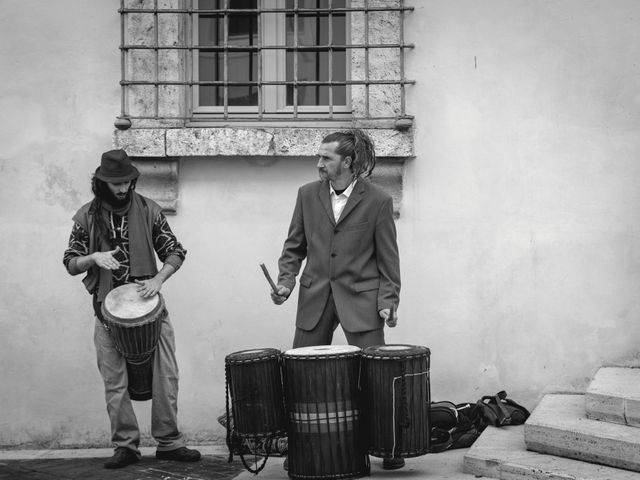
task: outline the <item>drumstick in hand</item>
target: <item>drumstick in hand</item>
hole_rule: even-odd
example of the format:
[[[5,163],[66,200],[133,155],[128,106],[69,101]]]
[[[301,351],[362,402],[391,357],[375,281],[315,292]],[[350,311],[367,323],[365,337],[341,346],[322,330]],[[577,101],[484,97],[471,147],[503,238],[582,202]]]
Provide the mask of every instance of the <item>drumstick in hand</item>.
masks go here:
[[[264,263],[261,263],[260,266],[264,274],[272,289],[274,293],[277,293],[278,291],[277,287],[273,281]]]
[[[396,326],[397,322],[395,318],[395,305],[392,305],[390,309],[389,315],[386,322],[389,327],[392,328]]]

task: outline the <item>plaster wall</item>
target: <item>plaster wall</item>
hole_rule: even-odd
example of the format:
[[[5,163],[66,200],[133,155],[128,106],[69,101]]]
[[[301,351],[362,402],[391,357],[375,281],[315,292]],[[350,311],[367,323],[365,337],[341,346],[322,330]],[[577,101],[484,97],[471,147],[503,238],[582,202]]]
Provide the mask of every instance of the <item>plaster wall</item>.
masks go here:
[[[635,357],[640,336],[638,295],[640,143],[638,128],[640,117],[638,3],[631,1],[552,1],[412,2],[416,9],[407,20],[406,31],[416,47],[408,58],[408,77],[420,81],[408,95],[408,105],[416,105],[416,157],[406,173],[400,231],[404,266],[403,317],[412,336],[432,348],[432,391],[435,398],[469,400],[503,389],[532,407],[546,389],[581,390],[599,364]]]
[[[387,342],[424,344],[432,349],[432,392],[433,398],[467,402],[502,389],[532,408],[546,389],[580,390],[599,364],[634,357],[637,351],[640,271],[639,232],[640,143],[636,131],[640,118],[638,4],[632,1],[492,1],[414,1],[415,11],[407,15],[406,36],[416,47],[407,57],[407,76],[419,82],[408,90],[407,108],[415,117],[415,159],[408,161],[398,228],[403,282],[399,326],[387,332]],[[0,446],[27,444],[38,446],[107,445],[109,436],[101,382],[95,363],[91,306],[79,278],[66,275],[61,262],[75,209],[90,199],[89,180],[103,150],[111,149],[113,122],[119,111],[119,2],[8,0],[0,12],[0,220],[0,272]],[[271,303],[258,263],[265,262],[274,275],[299,184],[315,179],[313,158],[189,157],[180,161],[178,214],[168,221],[189,252],[184,266],[163,288],[175,328],[181,377],[178,415],[183,429],[194,441],[221,441],[224,433],[214,419],[224,408],[224,356],[232,351],[263,346],[288,349],[292,341],[295,299],[278,308]],[[141,426],[148,441],[149,402],[136,404]]]
[[[89,180],[100,151],[110,148],[112,124],[118,107],[119,74],[117,2],[90,2],[62,0],[57,2],[4,1],[0,13],[0,198],[0,249],[4,253],[0,261],[0,397],[0,446],[27,443],[37,446],[55,445],[67,441],[102,440],[106,412],[93,350],[89,298],[79,287],[79,279],[65,275],[60,253],[65,247],[69,234],[70,214],[90,196]]]

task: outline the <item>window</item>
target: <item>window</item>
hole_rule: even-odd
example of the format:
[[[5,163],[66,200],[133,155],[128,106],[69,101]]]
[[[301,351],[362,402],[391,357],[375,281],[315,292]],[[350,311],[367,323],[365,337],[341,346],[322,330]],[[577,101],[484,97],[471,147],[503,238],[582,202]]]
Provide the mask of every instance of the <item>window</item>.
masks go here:
[[[257,57],[262,53],[254,48],[260,44],[257,37],[263,33],[258,31],[257,0],[241,0],[233,2],[233,9],[224,9],[224,0],[199,0],[198,4],[199,10],[225,10],[225,13],[199,14],[196,20],[195,39],[198,49],[194,51],[196,70],[196,78],[204,82],[222,82],[226,79],[234,84],[242,84],[237,86],[208,86],[204,84],[197,88],[196,107],[220,107],[227,105],[231,107],[258,106],[258,87],[252,84],[258,79],[258,66]]]
[[[294,111],[297,115],[338,112],[348,112],[347,91],[347,14],[344,0],[233,0],[199,0],[194,39],[198,48],[194,52],[195,77],[201,82],[195,90],[194,113],[219,113],[239,116],[243,113],[255,117],[256,113],[291,116]]]
[[[413,8],[403,6],[403,0],[121,0],[122,34],[122,118],[139,127],[199,126],[219,122],[273,121],[277,122],[334,121],[376,128],[405,117],[404,91],[407,84],[415,83],[404,76],[404,53],[413,46],[404,43],[403,25],[405,12]]]

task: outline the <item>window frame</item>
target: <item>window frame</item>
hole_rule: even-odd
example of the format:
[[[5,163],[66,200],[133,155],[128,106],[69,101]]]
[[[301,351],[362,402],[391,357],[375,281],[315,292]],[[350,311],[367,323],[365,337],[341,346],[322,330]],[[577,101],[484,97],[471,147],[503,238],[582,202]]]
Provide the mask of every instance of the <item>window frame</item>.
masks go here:
[[[252,106],[200,106],[199,52],[199,15],[194,13],[191,28],[191,40],[194,46],[191,59],[194,82],[192,94],[192,120],[241,119],[257,120],[264,117],[277,120],[316,118],[320,115],[330,115],[332,119],[349,119],[352,114],[352,97],[349,82],[351,75],[351,49],[347,47],[351,42],[351,12],[345,12],[345,39],[347,39],[345,53],[345,105],[326,104],[322,105],[293,105],[287,105],[287,84],[274,85],[267,82],[295,82],[286,78],[286,53],[286,20],[287,12],[260,12],[258,22],[259,50],[258,54],[261,58],[257,62],[258,92],[258,105]],[[270,0],[271,5],[264,9],[285,9],[287,0]],[[199,0],[194,0],[194,12],[198,9]],[[261,48],[264,46],[275,46],[283,48]],[[265,0],[258,0],[264,8]],[[330,50],[326,50],[331,58],[332,54]],[[229,88],[224,85],[220,88]],[[349,0],[345,4],[349,6]]]

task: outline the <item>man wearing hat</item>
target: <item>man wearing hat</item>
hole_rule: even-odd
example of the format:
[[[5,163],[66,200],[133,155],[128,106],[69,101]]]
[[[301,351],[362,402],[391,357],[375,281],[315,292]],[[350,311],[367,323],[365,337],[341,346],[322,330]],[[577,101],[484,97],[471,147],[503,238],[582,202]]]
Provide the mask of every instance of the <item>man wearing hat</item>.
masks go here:
[[[140,296],[151,297],[157,294],[166,280],[180,268],[187,252],[173,234],[159,205],[134,191],[139,173],[124,150],[112,150],[104,153],[92,179],[93,200],[80,208],[73,218],[74,222],[67,249],[64,254],[63,262],[71,276],[88,272],[82,281],[93,298],[93,306],[96,317],[94,338],[98,366],[104,382],[106,402],[111,425],[111,438],[115,448],[114,455],[103,465],[107,468],[121,468],[140,460],[140,433],[129,393],[126,360],[116,348],[108,328],[103,322],[101,305],[110,290],[126,283],[137,283]],[[200,452],[186,447],[185,440],[177,425],[178,368],[176,361],[173,329],[167,314],[162,321],[160,338],[156,348],[153,369],[151,433],[158,443],[155,458],[182,461],[196,461],[200,459]],[[163,264],[159,272],[156,265],[156,254]]]

